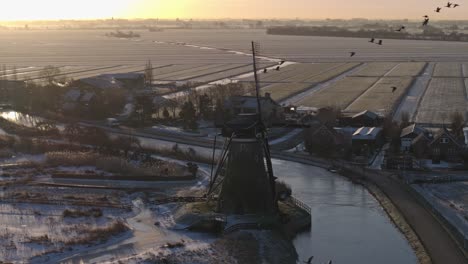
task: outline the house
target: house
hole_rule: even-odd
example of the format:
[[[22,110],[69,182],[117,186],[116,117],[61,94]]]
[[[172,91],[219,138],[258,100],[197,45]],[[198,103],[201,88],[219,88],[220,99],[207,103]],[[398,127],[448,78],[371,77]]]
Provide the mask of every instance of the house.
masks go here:
[[[10,101],[8,100],[13,97],[18,95],[18,91],[25,91],[26,86],[26,82],[22,81],[8,80],[0,80],[0,102],[1,102],[5,103]]]
[[[340,118],[339,122],[341,126],[362,127],[376,127],[380,126],[383,122],[384,118],[381,116],[373,112],[367,110],[356,114],[345,113],[344,112]]]
[[[74,84],[76,86],[97,89],[116,89],[139,90],[145,88],[145,75],[142,73],[120,73],[118,74],[104,74],[92,77],[80,79]]]
[[[93,106],[93,105],[97,103],[97,96],[95,92],[87,91],[83,91],[77,88],[72,88],[67,92],[63,95],[62,102],[62,109],[65,111],[73,111],[78,109],[81,110],[90,110],[89,108]]]
[[[442,160],[450,162],[457,162],[460,158],[460,154],[464,147],[462,142],[461,142],[454,137],[447,128],[444,127],[437,132],[434,136],[432,140],[428,145],[430,155],[433,163],[436,164],[440,163]]]
[[[101,75],[102,76],[98,76],[80,79],[76,81],[73,85],[77,86],[81,88],[96,89],[102,90],[109,89],[120,89],[124,88],[124,87],[123,83],[113,78],[105,77]]]
[[[258,106],[257,97],[253,96],[233,96],[226,100],[224,106],[225,110],[229,112],[233,116],[237,116],[243,114],[254,114],[258,113]],[[270,125],[275,122],[283,119],[283,107],[272,99],[269,93],[265,93],[265,97],[260,97],[260,102],[261,112],[262,118],[266,125]]]
[[[308,152],[311,152],[321,154],[337,154],[341,151],[343,155],[346,150],[350,149],[351,143],[351,138],[350,134],[344,133],[340,130],[335,129],[325,124],[318,122],[314,122],[310,124],[310,127],[305,130],[305,146]]]
[[[400,143],[401,141],[400,149],[402,152],[406,152],[410,151],[413,144],[413,142],[418,136],[423,135],[423,137],[429,137],[429,131],[415,124],[412,124],[412,125],[405,127],[402,131],[400,135]]]
[[[369,154],[377,149],[382,146],[384,140],[382,130],[382,128],[374,127],[361,127],[355,131],[352,135],[352,144],[353,152],[358,155],[364,155]]]
[[[422,133],[417,136],[411,143],[411,150],[416,158],[420,158],[421,159],[426,157],[429,152],[429,144],[432,140],[432,134],[428,134]]]
[[[131,90],[139,90],[145,88],[146,79],[146,75],[143,73],[118,73],[116,74],[106,74],[100,75],[100,77],[105,78],[112,79],[116,80],[122,84],[124,88]]]

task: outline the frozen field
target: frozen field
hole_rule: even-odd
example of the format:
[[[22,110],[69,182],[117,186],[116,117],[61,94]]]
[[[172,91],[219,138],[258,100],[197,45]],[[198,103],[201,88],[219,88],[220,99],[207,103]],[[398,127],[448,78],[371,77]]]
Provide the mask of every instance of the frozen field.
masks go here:
[[[229,80],[252,81],[252,75],[239,79],[240,75],[252,72],[250,52],[250,41],[258,41],[261,45],[260,55],[267,57],[260,60],[260,68],[276,66],[274,59],[283,59],[300,63],[282,66],[278,72],[272,68],[266,74],[260,73],[263,91],[271,93],[275,100],[314,107],[338,106],[349,112],[358,112],[366,109],[384,113],[396,108],[401,99],[405,97],[415,80],[421,76],[427,62],[437,62],[430,74],[434,79],[423,89],[422,100],[416,101],[411,106],[416,113],[414,118],[417,122],[441,124],[452,111],[466,112],[466,90],[468,74],[468,43],[454,42],[399,40],[386,40],[383,46],[371,45],[364,39],[320,37],[280,36],[267,35],[264,30],[168,30],[161,32],[140,31],[142,38],[131,40],[104,37],[107,31],[89,30],[53,30],[49,31],[0,31],[0,49],[1,65],[7,65],[6,78],[13,79],[13,66],[17,66],[17,78],[23,80],[37,80],[41,68],[47,65],[60,66],[61,73],[75,79],[107,73],[143,72],[146,61],[151,59],[154,69],[154,78],[158,81],[207,83],[219,80]],[[349,51],[357,52],[356,56],[349,58]],[[396,92],[388,93],[396,86]]]

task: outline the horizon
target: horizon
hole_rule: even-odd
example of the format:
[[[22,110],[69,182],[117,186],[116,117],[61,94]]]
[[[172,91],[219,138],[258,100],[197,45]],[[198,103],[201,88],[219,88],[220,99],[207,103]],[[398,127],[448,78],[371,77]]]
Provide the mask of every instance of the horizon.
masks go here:
[[[6,22],[33,21],[82,20],[91,20],[111,18],[128,19],[203,19],[207,20],[222,19],[298,19],[307,20],[342,19],[364,18],[371,20],[400,20],[404,19],[417,20],[424,15],[428,15],[434,20],[468,20],[463,4],[459,7],[448,10],[444,7],[441,13],[434,13],[435,6],[445,6],[443,1],[430,4],[423,0],[414,0],[409,3],[400,0],[388,2],[365,0],[361,1],[351,0],[344,3],[337,0],[331,0],[324,3],[317,0],[293,0],[285,7],[283,2],[276,0],[259,0],[255,1],[239,0],[227,0],[222,3],[212,0],[175,0],[171,1],[157,0],[102,0],[97,2],[90,0],[75,1],[45,0],[41,1],[23,0],[6,3],[7,7],[0,10],[0,21]],[[29,6],[26,11],[24,6]],[[404,4],[406,8],[400,8]]]

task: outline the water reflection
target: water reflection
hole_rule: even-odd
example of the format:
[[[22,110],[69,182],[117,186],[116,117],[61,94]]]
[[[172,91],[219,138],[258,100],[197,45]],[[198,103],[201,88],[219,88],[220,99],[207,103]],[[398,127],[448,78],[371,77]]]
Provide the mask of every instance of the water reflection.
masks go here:
[[[15,123],[19,125],[22,125],[28,127],[36,127],[37,124],[44,121],[45,119],[39,117],[21,113],[14,111],[2,111],[4,112],[0,112],[0,117],[1,117]]]
[[[312,230],[298,235],[294,241],[301,262],[314,254],[314,263],[325,263],[332,258],[334,263],[354,264],[377,263],[382,264],[405,263],[417,263],[417,258],[404,237],[390,221],[376,200],[361,186],[355,185],[342,177],[319,168],[274,159],[274,168],[277,176],[292,186],[294,195],[312,208]]]

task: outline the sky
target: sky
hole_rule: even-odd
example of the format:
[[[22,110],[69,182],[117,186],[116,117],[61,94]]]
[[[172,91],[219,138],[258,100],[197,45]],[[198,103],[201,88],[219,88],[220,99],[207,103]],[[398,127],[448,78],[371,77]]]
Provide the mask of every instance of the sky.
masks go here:
[[[280,19],[289,18],[314,19],[335,18],[343,18],[400,19],[404,18],[413,19],[419,19],[424,15],[429,15],[434,19],[468,19],[468,0],[452,0],[462,5],[454,9],[442,9],[442,13],[438,14],[433,11],[438,6],[443,7],[447,1],[439,0],[308,0],[2,0],[2,7],[0,11],[0,21],[11,20],[44,20],[67,19],[122,18],[149,18],[172,19],[178,18],[186,19],[251,18],[276,18]]]

